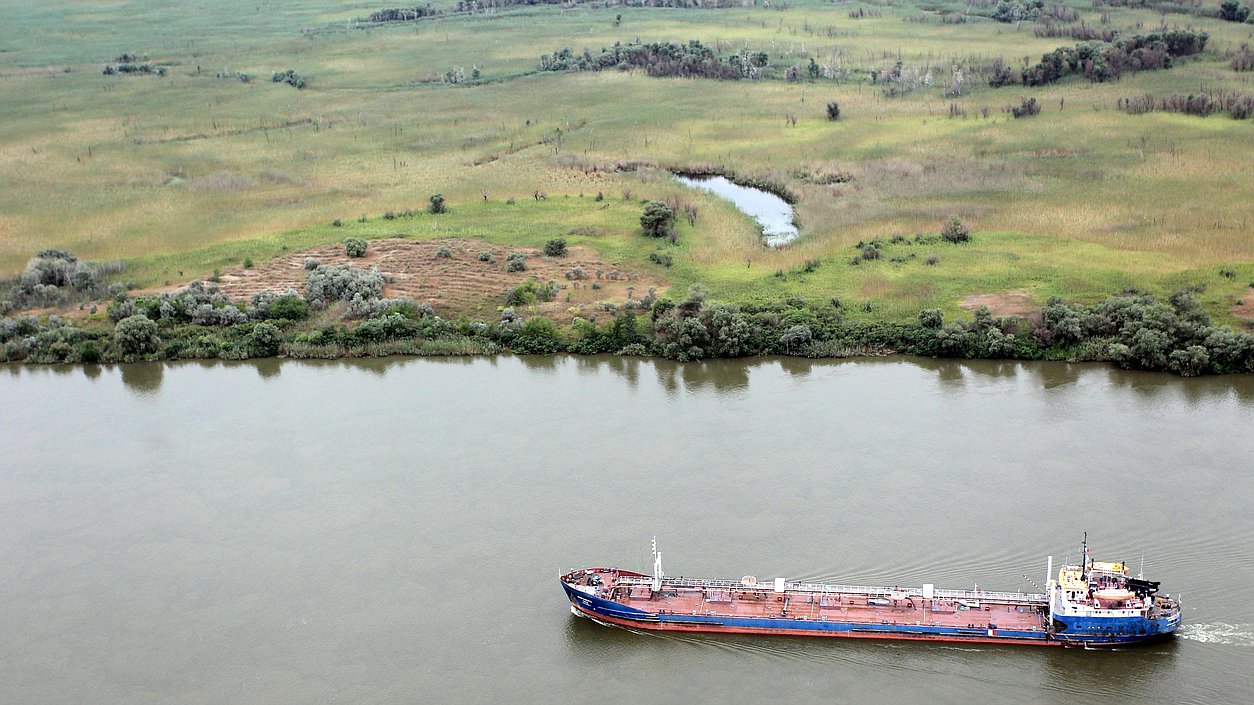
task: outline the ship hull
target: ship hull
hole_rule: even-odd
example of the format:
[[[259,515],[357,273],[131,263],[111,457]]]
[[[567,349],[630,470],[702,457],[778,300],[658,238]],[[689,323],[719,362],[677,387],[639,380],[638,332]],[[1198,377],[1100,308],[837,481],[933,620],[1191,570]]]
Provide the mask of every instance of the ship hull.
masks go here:
[[[1044,646],[1107,647],[1155,642],[1170,638],[1175,625],[1163,625],[1152,633],[1138,634],[1101,633],[1055,634],[1039,629],[1011,629],[863,622],[828,618],[814,619],[796,619],[781,617],[743,617],[719,614],[690,614],[658,613],[639,609],[583,592],[563,582],[563,588],[575,612],[602,624],[630,629],[670,632],[768,635],[932,642]]]
[[[573,602],[574,609],[582,615],[606,625],[632,629],[673,632],[738,634],[871,639],[880,640],[898,640],[1025,645],[1046,645],[1063,646],[1063,642],[1049,641],[1038,635],[1034,639],[1004,636],[988,636],[929,633],[925,630],[905,631],[904,627],[885,628],[881,625],[831,622],[807,623],[790,620],[771,620],[777,623],[766,625],[745,624],[741,622],[762,620],[743,620],[702,618],[698,621],[687,621],[670,617],[654,621],[612,617]]]

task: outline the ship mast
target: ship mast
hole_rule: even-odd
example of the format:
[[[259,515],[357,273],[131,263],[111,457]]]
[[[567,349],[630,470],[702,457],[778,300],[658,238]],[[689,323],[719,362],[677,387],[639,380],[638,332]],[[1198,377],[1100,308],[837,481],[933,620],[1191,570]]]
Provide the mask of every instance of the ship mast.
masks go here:
[[[660,590],[663,576],[662,565],[662,554],[658,551],[656,537],[655,535],[652,540],[653,570],[653,575],[652,590],[656,592]]]

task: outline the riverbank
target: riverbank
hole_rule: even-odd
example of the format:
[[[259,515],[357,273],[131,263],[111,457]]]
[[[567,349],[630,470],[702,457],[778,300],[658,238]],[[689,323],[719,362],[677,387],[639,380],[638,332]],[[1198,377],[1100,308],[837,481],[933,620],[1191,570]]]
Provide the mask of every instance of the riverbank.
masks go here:
[[[679,361],[771,355],[822,358],[893,354],[966,359],[1050,360],[1112,362],[1126,368],[1167,371],[1184,376],[1254,372],[1254,336],[1214,324],[1192,295],[1181,291],[1165,301],[1140,292],[1125,292],[1086,308],[1053,300],[1034,317],[996,316],[985,306],[976,310],[972,319],[947,322],[943,311],[925,308],[914,323],[873,323],[845,320],[839,299],[822,308],[797,300],[771,305],[739,305],[707,300],[708,292],[697,284],[679,301],[653,294],[600,310],[562,326],[535,312],[534,302],[554,299],[557,288],[532,282],[510,289],[517,306],[502,307],[494,319],[444,318],[430,305],[403,298],[383,298],[384,278],[377,272],[317,263],[311,267],[305,292],[257,292],[249,302],[233,301],[215,285],[196,282],[185,290],[134,297],[120,293],[104,312],[95,308],[77,321],[54,315],[0,319],[0,360],[46,364],[208,359],[374,357],[396,355],[490,355],[506,351],[526,355],[571,354],[663,357]]]

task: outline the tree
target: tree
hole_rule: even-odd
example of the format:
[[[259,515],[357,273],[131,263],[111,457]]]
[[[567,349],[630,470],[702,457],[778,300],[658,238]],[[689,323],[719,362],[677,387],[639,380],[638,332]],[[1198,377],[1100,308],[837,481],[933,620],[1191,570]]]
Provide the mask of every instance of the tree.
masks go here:
[[[714,348],[714,353],[721,357],[741,357],[752,353],[753,328],[740,311],[733,307],[717,304],[707,309],[706,314]]]
[[[833,121],[839,120],[841,112],[838,103],[834,101],[826,103],[826,111],[828,120]]]
[[[367,245],[366,241],[360,238],[350,237],[344,241],[347,256],[356,258],[363,257],[366,253],[367,249]]]
[[[641,225],[647,235],[654,237],[664,237],[671,234],[675,219],[675,212],[665,202],[653,201],[647,204],[640,220]]]
[[[941,232],[942,239],[955,244],[970,241],[969,228],[956,216],[952,216],[944,225]]]
[[[119,348],[125,356],[140,356],[155,352],[159,343],[157,324],[145,316],[141,315],[132,315],[119,321],[115,326],[114,339]]]

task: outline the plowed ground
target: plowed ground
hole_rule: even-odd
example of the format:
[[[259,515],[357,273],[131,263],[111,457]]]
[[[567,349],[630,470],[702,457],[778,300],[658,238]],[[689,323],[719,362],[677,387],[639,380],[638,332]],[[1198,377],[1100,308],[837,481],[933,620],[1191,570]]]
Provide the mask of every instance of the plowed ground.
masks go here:
[[[530,278],[542,283],[554,279],[561,288],[555,301],[535,304],[536,312],[558,321],[568,321],[577,316],[590,317],[603,302],[621,306],[630,295],[640,299],[652,286],[663,292],[667,283],[657,278],[630,271],[599,259],[594,252],[581,247],[570,247],[566,257],[546,257],[536,248],[504,247],[474,239],[407,240],[399,239],[371,240],[365,257],[348,258],[342,245],[327,246],[281,256],[251,268],[236,267],[222,272],[218,286],[231,298],[247,300],[256,292],[292,289],[303,293],[308,273],[304,267],[305,258],[316,258],[324,265],[347,264],[355,268],[377,267],[389,280],[384,294],[389,297],[405,297],[432,304],[440,315],[449,316],[460,314],[484,318],[505,302],[506,290]],[[527,252],[527,271],[506,272],[506,255],[515,251]],[[582,281],[567,280],[565,274],[580,266],[590,278]],[[478,260],[480,252],[492,252],[493,263]],[[438,257],[436,252],[447,247],[452,257]]]

